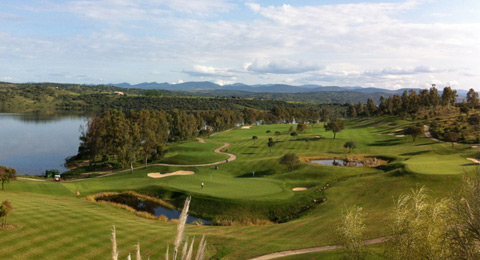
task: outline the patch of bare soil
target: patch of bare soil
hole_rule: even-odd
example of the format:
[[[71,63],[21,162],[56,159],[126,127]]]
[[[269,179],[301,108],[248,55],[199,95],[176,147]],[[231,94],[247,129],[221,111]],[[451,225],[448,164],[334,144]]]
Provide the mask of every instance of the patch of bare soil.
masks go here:
[[[8,224],[4,226],[0,225],[0,228],[3,229],[12,230],[17,228],[16,226],[11,224]]]

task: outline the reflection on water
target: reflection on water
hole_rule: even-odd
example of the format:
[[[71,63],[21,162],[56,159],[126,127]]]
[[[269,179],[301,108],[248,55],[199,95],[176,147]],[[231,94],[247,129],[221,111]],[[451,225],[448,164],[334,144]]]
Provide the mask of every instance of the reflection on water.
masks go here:
[[[348,161],[341,159],[329,159],[327,160],[310,160],[311,163],[313,163],[331,166],[362,166],[364,165],[363,162],[359,161]]]
[[[58,169],[61,173],[67,170],[63,165],[65,158],[76,154],[79,145],[80,125],[85,125],[84,116],[53,114],[43,114],[39,113],[25,114],[0,113],[0,165],[4,165],[16,169],[18,174],[43,174],[46,169]]]
[[[135,196],[127,194],[119,194],[117,195],[110,195],[97,198],[97,201],[101,200],[123,204],[131,207],[138,211],[144,211],[152,214],[158,217],[162,215],[166,216],[169,220],[174,219],[179,219],[181,212],[175,209],[170,209],[163,207],[157,203],[150,200],[139,198]],[[201,222],[205,225],[210,225],[210,222],[205,220],[188,215],[186,223]]]

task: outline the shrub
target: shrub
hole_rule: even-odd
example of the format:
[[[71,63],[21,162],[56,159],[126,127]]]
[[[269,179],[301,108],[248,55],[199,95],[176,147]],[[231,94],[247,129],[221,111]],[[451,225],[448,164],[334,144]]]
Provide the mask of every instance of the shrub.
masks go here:
[[[294,153],[288,153],[281,157],[280,160],[280,164],[286,165],[289,171],[293,170],[294,166],[300,162],[299,157]]]

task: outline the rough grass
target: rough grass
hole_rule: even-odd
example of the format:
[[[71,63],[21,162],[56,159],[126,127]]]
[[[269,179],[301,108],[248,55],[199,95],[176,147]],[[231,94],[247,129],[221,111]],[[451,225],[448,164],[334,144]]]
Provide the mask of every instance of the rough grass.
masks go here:
[[[293,205],[310,200],[317,193],[313,190],[293,192],[291,188],[331,185],[324,193],[328,200],[297,219],[283,224],[252,226],[196,226],[186,228],[192,234],[206,234],[208,242],[208,257],[215,259],[242,259],[278,251],[335,244],[335,230],[344,209],[352,205],[362,206],[366,217],[367,237],[371,238],[388,235],[389,214],[395,198],[413,188],[424,185],[430,189],[435,199],[453,193],[462,173],[476,168],[467,158],[477,153],[468,146],[437,143],[421,136],[413,143],[410,137],[394,137],[395,131],[413,123],[390,118],[369,119],[348,122],[347,129],[337,134],[337,139],[333,140],[333,134],[325,132],[320,124],[294,139],[287,134],[289,125],[257,126],[249,130],[239,129],[206,138],[207,145],[196,142],[181,144],[177,151],[183,150],[199,162],[212,162],[213,149],[226,142],[232,143],[228,151],[239,156],[236,161],[220,165],[218,171],[211,167],[152,167],[136,170],[133,174],[123,173],[107,177],[67,183],[16,181],[6,185],[6,191],[0,192],[0,200],[10,199],[15,208],[8,220],[19,228],[12,230],[0,230],[0,254],[8,259],[106,259],[110,253],[109,237],[111,225],[116,224],[120,249],[133,248],[140,240],[143,252],[150,252],[153,259],[161,257],[157,252],[165,252],[166,243],[172,241],[175,231],[174,224],[145,219],[110,205],[84,201],[77,198],[76,192],[81,191],[81,197],[98,192],[132,190],[153,194],[192,194],[192,209],[198,212],[195,203],[202,209],[215,204],[219,211],[228,209],[230,214],[242,215],[255,214],[255,208]],[[358,146],[351,154],[388,157],[395,161],[382,169],[368,168],[335,167],[301,163],[291,173],[277,163],[283,154],[293,152],[300,156],[344,156],[347,151],[342,147],[346,140],[354,140]],[[194,170],[194,175],[153,179],[146,176],[150,172],[171,172],[177,170]],[[271,152],[267,145],[269,136],[277,141]],[[278,138],[271,134],[265,134],[266,130],[282,132]],[[290,258],[295,259],[315,259],[324,253],[319,253],[307,258]],[[178,162],[182,162],[181,153],[172,155]],[[128,252],[120,252],[120,258],[125,258]],[[255,142],[250,138],[254,135],[259,137]],[[201,189],[200,182],[205,182],[205,188]],[[328,252],[325,257],[336,254]],[[255,170],[255,177],[250,173]]]

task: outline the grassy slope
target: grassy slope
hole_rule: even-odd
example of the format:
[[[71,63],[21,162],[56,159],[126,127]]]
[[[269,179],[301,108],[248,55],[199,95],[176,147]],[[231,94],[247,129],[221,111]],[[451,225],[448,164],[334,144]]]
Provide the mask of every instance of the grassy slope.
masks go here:
[[[168,151],[163,159],[159,161],[160,163],[179,164],[195,164],[208,163],[225,160],[229,156],[222,154],[214,153],[213,151],[217,148],[224,144],[222,143],[202,143],[193,141],[195,142],[189,142],[183,143],[176,145],[172,145],[167,147]],[[210,153],[206,153],[206,151],[212,152]]]
[[[237,130],[207,138],[207,143],[232,143],[228,151],[238,155],[238,160],[221,165],[219,170],[209,167],[182,168],[195,170],[195,175],[153,179],[146,177],[147,172],[167,172],[182,169],[177,167],[154,167],[108,177],[72,183],[47,183],[20,181],[7,184],[7,192],[0,192],[0,200],[11,199],[16,209],[8,220],[21,228],[14,230],[0,230],[0,253],[18,259],[68,259],[99,259],[108,257],[110,244],[108,238],[110,226],[115,223],[119,229],[122,254],[132,250],[138,239],[144,248],[155,256],[164,251],[167,242],[172,242],[175,230],[173,225],[144,219],[113,207],[79,200],[74,194],[79,190],[83,195],[104,191],[132,189],[146,191],[162,189],[183,191],[198,196],[211,196],[221,200],[243,203],[259,203],[272,204],[306,199],[304,195],[315,191],[292,192],[291,188],[298,186],[311,186],[329,183],[333,186],[326,191],[328,202],[315,208],[302,218],[283,224],[263,226],[211,227],[187,227],[190,233],[207,234],[210,254],[220,259],[242,259],[275,251],[335,244],[335,230],[344,208],[355,204],[363,207],[366,215],[367,236],[371,238],[385,235],[388,222],[388,212],[397,196],[420,185],[427,186],[435,197],[446,196],[462,176],[458,174],[473,168],[465,158],[475,153],[469,146],[459,145],[452,148],[449,144],[435,143],[425,138],[419,138],[414,144],[410,138],[387,135],[409,123],[386,118],[380,123],[365,121],[351,122],[347,129],[337,135],[337,140],[331,139],[332,133],[325,133],[321,126],[310,129],[296,140],[287,135],[288,125],[258,126],[248,130]],[[304,164],[292,172],[287,172],[284,167],[278,165],[278,158],[287,152],[294,152],[300,155],[312,156],[329,154],[339,156],[344,155],[343,143],[347,140],[355,140],[358,147],[353,154],[391,156],[416,173],[395,177],[376,169],[334,167]],[[269,136],[266,130],[283,132],[271,153],[266,144]],[[209,160],[211,152],[204,154],[198,152],[199,160]],[[307,144],[302,138],[324,136],[328,139],[316,138]],[[358,176],[349,179],[335,182],[341,176]],[[260,138],[255,142],[250,138],[255,134]],[[68,245],[65,250],[56,250],[64,244]],[[205,189],[200,189],[200,182],[205,182]],[[256,171],[256,178],[251,177],[251,171]],[[35,246],[30,245],[32,240],[37,242]]]

